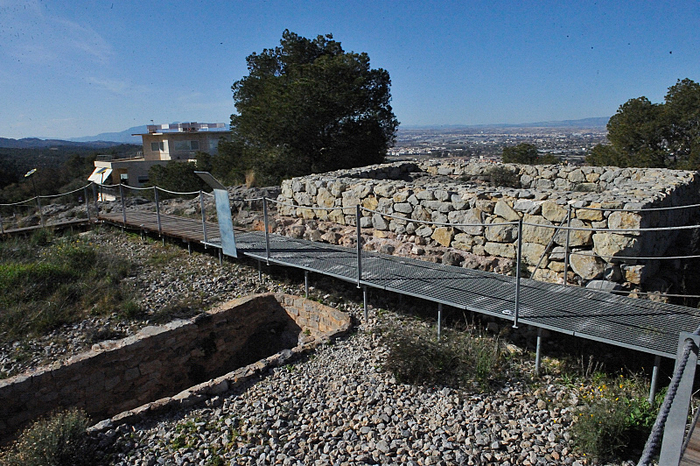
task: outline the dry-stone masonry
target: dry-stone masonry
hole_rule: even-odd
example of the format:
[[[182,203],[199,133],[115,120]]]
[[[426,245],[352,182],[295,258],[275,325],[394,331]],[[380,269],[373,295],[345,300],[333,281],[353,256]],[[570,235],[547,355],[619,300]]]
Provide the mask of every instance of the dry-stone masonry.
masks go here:
[[[693,210],[642,210],[694,204],[700,201],[697,172],[654,169],[545,165],[537,166],[467,162],[460,160],[439,160],[420,162],[400,162],[296,178],[282,182],[278,208],[280,216],[297,219],[295,225],[278,219],[277,228],[308,239],[348,245],[353,242],[351,229],[336,228],[312,235],[303,223],[326,222],[349,226],[356,224],[356,206],[361,205],[360,227],[371,230],[374,237],[394,239],[396,243],[379,247],[380,252],[399,254],[406,251],[415,255],[425,254],[425,247],[447,248],[441,262],[468,267],[482,267],[493,260],[510,261],[512,267],[517,251],[518,221],[522,220],[522,257],[530,272],[539,280],[563,282],[567,255],[569,260],[568,281],[583,284],[603,279],[636,289],[658,271],[662,261],[636,258],[664,256],[677,238],[678,231],[642,231],[638,229],[688,225],[693,219]],[[509,180],[509,186],[493,186],[499,176]]]
[[[146,327],[137,335],[116,341],[108,341],[95,345],[92,350],[75,356],[62,364],[0,381],[0,438],[7,436],[28,422],[61,406],[79,406],[95,419],[100,419],[144,405],[153,410],[173,402],[178,403],[191,396],[196,398],[223,393],[249,370],[235,372],[239,367],[256,362],[264,366],[267,359],[278,362],[285,359],[273,354],[280,352],[290,354],[306,351],[321,342],[350,328],[350,317],[345,313],[313,301],[284,294],[264,294],[251,296],[228,302],[213,310],[188,320],[180,320],[158,327]]]

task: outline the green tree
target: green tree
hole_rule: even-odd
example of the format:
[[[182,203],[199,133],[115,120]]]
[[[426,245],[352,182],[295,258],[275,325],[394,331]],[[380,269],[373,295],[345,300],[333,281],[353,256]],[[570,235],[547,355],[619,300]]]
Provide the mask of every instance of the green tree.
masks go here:
[[[154,165],[149,170],[149,185],[158,187],[173,191],[182,192],[192,192],[204,189],[206,185],[203,182],[194,172],[198,168],[193,164],[186,162],[169,161],[166,165]]]
[[[541,154],[535,145],[528,143],[521,143],[514,146],[507,146],[503,148],[502,157],[502,161],[505,163],[531,164],[554,164],[559,162],[558,158],[550,154]]]
[[[700,164],[700,85],[689,79],[683,79],[670,87],[663,103],[656,104],[651,102],[645,97],[633,98],[622,104],[607,124],[609,145],[598,145],[593,148],[585,160],[592,165],[683,168],[696,169]]]
[[[237,161],[227,175],[245,176],[248,171],[255,170],[255,176],[267,182],[278,182],[282,179],[300,175],[383,162],[388,148],[394,143],[398,123],[390,105],[390,74],[382,69],[371,69],[369,57],[366,53],[346,52],[330,34],[309,40],[285,29],[279,46],[246,57],[249,75],[234,83],[232,87],[237,114],[231,116],[232,142],[221,144],[220,153],[224,159],[236,157]]]

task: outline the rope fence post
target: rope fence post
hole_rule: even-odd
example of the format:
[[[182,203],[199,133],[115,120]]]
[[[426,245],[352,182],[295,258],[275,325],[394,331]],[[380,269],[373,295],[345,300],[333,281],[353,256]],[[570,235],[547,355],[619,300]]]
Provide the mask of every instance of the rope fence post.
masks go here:
[[[689,407],[693,389],[693,385],[698,357],[698,350],[700,343],[700,335],[686,332],[682,332],[680,336],[676,364],[676,371],[683,370],[664,428],[659,461],[659,465],[674,464],[679,464],[681,458]],[[686,359],[685,354],[686,345],[691,346]],[[682,365],[686,365],[684,369],[680,369]]]
[[[567,286],[568,280],[569,258],[570,241],[572,208],[570,203],[568,206],[566,238],[565,242],[564,267],[564,286]]]
[[[200,190],[200,209],[202,221],[203,237],[203,241],[205,244],[205,249],[206,247],[206,243],[208,242],[206,225],[206,215],[204,197],[203,192],[204,191]]]
[[[44,226],[45,228],[45,220],[43,215],[43,211],[41,203],[41,196],[37,195],[36,198],[38,209],[38,210],[40,217],[40,221],[43,229]]]
[[[270,246],[269,229],[268,208],[267,201],[267,197],[263,195],[263,203],[264,225],[265,232],[266,254],[266,262],[269,266],[270,254]],[[307,290],[307,298],[308,296],[308,288]],[[308,280],[307,283],[308,285]]]
[[[518,239],[517,243],[516,266],[516,280],[514,310],[514,319],[512,327],[514,328],[518,328],[519,311],[520,303],[521,268],[522,252],[523,221],[521,217],[518,221]]]
[[[89,202],[87,186],[86,185],[83,189],[83,194],[85,198],[85,205],[87,217],[88,222],[91,222],[91,218],[89,206]]]
[[[361,287],[362,273],[362,263],[361,259],[362,253],[362,242],[360,221],[361,217],[361,208],[358,203],[356,206],[356,222],[357,244],[357,287],[360,288]]]
[[[119,191],[121,200],[122,210],[123,224],[125,228],[127,220],[126,214],[125,199],[124,195],[123,184],[119,183]]]
[[[154,185],[154,196],[156,211],[157,223],[158,231],[159,235],[162,235],[162,227],[159,202],[158,187]]]
[[[98,197],[98,193],[96,184],[93,181],[92,187],[94,203],[95,203],[96,216],[99,217],[99,212]]]

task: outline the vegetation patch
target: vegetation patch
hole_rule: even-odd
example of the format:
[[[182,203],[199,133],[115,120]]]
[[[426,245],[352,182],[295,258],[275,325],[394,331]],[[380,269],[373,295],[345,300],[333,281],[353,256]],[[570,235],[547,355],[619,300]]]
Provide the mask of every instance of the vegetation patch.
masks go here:
[[[511,360],[500,339],[469,330],[461,331],[449,328],[443,330],[439,341],[435,329],[414,320],[385,325],[380,329],[382,339],[388,350],[384,363],[384,369],[392,373],[398,382],[425,385],[439,385],[470,390],[487,390],[511,369]]]
[[[626,377],[622,375],[614,377],[597,372],[591,379],[580,382],[576,390],[579,402],[576,408],[572,430],[577,446],[588,455],[604,461],[639,456],[650,433],[665,393],[659,394],[653,404],[648,402],[647,395],[650,386],[640,377]]]
[[[117,256],[105,253],[87,241],[72,236],[60,238],[47,238],[45,232],[40,231],[29,242],[17,240],[0,243],[0,343],[6,343],[28,336],[39,336],[61,326],[82,320],[89,313],[97,315],[120,312],[123,306],[129,316],[138,314],[135,302],[129,292],[121,284],[122,279],[131,273],[132,263]]]
[[[38,420],[23,432],[14,444],[0,455],[0,463],[7,466],[77,466],[94,464],[94,447],[87,434],[86,430],[89,425],[89,419],[83,411],[73,408],[68,410],[58,412],[46,418]]]

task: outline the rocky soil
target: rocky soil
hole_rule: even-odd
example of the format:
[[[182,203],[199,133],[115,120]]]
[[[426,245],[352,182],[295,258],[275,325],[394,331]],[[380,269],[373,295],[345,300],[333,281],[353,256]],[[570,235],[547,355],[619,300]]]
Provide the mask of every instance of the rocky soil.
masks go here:
[[[361,322],[361,300],[355,289],[320,279],[312,295],[326,304],[351,312],[358,323],[355,334],[324,346],[307,359],[288,366],[271,369],[247,386],[208,400],[204,405],[133,425],[127,424],[96,434],[101,464],[112,465],[284,464],[295,465],[411,464],[415,465],[482,464],[518,465],[555,464],[590,465],[588,458],[574,448],[568,429],[571,423],[574,400],[568,387],[547,376],[532,381],[529,376],[517,376],[492,393],[479,394],[438,387],[419,387],[398,383],[381,366],[385,350],[374,330],[387,319],[400,319],[399,306],[380,312],[371,307],[369,322]],[[226,262],[220,267],[217,256],[195,252],[189,256],[186,249],[103,227],[85,236],[99,247],[142,264],[128,280],[144,306],[145,318],[129,321],[112,316],[90,318],[34,341],[20,342],[0,351],[0,360],[4,373],[15,373],[67,357],[103,339],[128,336],[149,323],[165,308],[173,309],[174,317],[243,295],[270,291],[303,294],[303,276],[286,276],[283,270],[265,270],[260,281],[255,264]],[[532,373],[526,362],[521,374]]]

